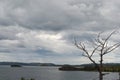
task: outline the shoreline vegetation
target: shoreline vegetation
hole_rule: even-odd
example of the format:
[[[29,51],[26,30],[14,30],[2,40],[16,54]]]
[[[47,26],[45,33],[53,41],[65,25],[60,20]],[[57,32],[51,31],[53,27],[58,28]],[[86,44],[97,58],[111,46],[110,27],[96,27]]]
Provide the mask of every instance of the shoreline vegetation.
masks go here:
[[[57,68],[61,71],[97,71],[97,70],[94,66],[93,64],[88,64],[86,65],[82,65],[81,67],[79,66],[65,65],[64,65],[59,68]],[[107,65],[106,64],[103,66],[103,70],[101,71],[106,72],[120,72],[120,64],[118,65],[112,65],[114,64],[110,65],[111,64]]]

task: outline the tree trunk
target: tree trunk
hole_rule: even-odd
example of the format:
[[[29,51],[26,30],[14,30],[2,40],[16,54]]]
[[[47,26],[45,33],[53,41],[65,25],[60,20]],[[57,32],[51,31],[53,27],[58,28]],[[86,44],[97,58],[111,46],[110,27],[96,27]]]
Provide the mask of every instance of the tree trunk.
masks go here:
[[[103,56],[104,55],[100,54],[100,64],[99,69],[100,67],[99,72],[99,80],[103,80],[103,72],[102,74],[103,68]]]
[[[99,80],[103,80],[103,76],[102,72],[103,71],[99,72]]]

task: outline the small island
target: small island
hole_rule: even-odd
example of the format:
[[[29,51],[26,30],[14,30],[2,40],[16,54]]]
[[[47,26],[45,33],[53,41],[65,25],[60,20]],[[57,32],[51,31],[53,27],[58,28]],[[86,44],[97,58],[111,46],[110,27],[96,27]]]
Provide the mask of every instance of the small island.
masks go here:
[[[11,67],[23,67],[20,65],[11,65]]]

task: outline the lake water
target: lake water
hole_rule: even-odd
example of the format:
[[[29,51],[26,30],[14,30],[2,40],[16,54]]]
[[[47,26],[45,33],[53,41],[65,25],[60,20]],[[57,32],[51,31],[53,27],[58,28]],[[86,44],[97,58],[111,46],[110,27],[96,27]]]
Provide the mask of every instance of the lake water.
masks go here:
[[[77,71],[59,71],[57,67],[19,67],[21,68],[14,67],[14,68],[6,66],[0,66],[0,80],[20,80],[22,76],[23,77],[27,79],[34,78],[36,80],[98,80],[98,74],[97,72],[93,72]],[[118,77],[118,73],[109,73],[108,75],[104,76],[104,80],[116,80]]]

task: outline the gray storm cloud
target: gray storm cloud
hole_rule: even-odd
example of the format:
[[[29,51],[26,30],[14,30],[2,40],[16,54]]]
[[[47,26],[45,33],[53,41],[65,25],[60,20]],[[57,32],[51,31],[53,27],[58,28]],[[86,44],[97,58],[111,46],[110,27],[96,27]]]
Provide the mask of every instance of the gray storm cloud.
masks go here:
[[[19,0],[21,1],[13,0],[9,0],[11,1],[5,0],[1,0],[0,11],[1,12],[0,17],[1,17],[0,21],[1,25],[7,26],[12,25],[16,25],[16,24],[30,29],[34,29],[51,30],[56,31],[63,30],[67,30],[71,29],[78,30],[84,29],[83,30],[89,29],[87,30],[96,30],[100,28],[101,27],[107,29],[105,28],[110,28],[112,25],[113,27],[114,21],[111,25],[111,22],[105,19],[104,20],[104,15],[106,15],[108,14],[104,12],[108,10],[112,12],[114,10],[110,9],[107,9],[107,7],[109,8],[106,0],[106,5],[103,0],[102,1],[98,0],[99,1],[93,0],[94,1],[82,0],[71,1],[65,0],[60,0],[62,1],[54,0],[49,1],[47,0]],[[112,4],[114,5],[113,7],[116,5]],[[115,8],[114,8],[112,9],[117,9]],[[113,14],[112,14],[113,16],[115,15]],[[109,14],[108,17],[110,17]]]
[[[87,39],[88,40],[92,40],[89,38],[93,38],[97,33],[102,31],[109,32],[115,29],[119,29],[119,16],[120,11],[119,9],[120,1],[118,0],[66,0],[17,0],[0,0],[0,50],[1,58],[0,60],[7,61],[6,59],[8,58],[8,60],[13,61],[17,61],[21,60],[24,61],[28,60],[29,61],[29,57],[32,56],[34,57],[30,61],[53,61],[54,57],[55,59],[59,56],[65,55],[61,60],[62,60],[69,59],[65,62],[71,63],[69,62],[70,58],[72,61],[72,55],[74,58],[74,60],[77,64],[79,61],[84,61],[81,59],[77,59],[75,60],[75,57],[78,56],[79,50],[77,50],[74,46],[73,37],[78,37],[78,39],[82,41]],[[115,36],[116,37],[112,38],[112,41],[116,40],[119,35],[115,35]],[[26,56],[18,59],[15,57],[19,56],[23,56],[21,55]],[[47,58],[51,55],[53,59]],[[69,58],[65,56],[69,54]],[[58,62],[62,63],[63,62],[58,60]],[[36,56],[38,58],[35,60]]]

